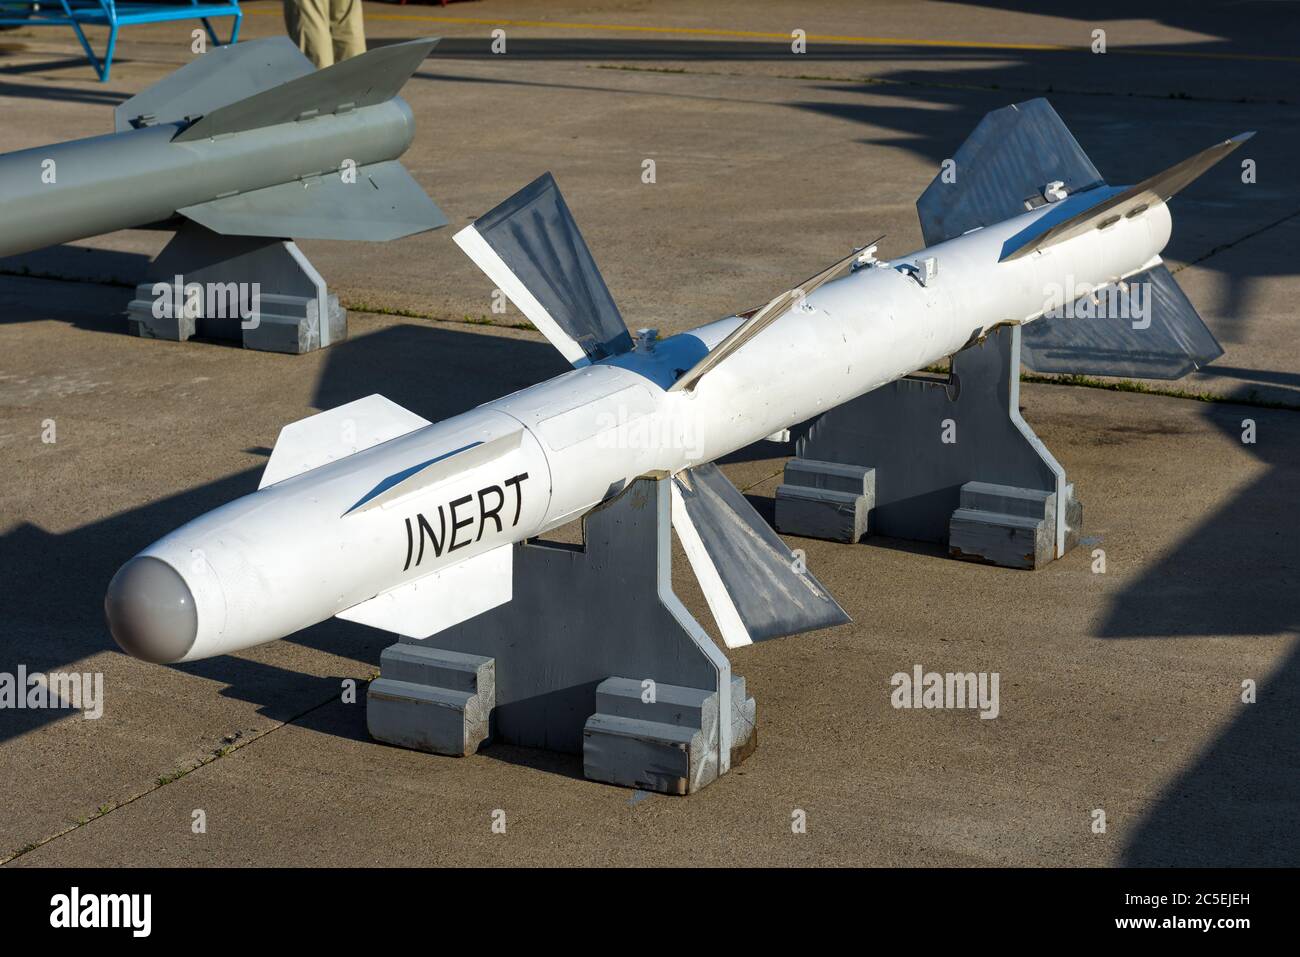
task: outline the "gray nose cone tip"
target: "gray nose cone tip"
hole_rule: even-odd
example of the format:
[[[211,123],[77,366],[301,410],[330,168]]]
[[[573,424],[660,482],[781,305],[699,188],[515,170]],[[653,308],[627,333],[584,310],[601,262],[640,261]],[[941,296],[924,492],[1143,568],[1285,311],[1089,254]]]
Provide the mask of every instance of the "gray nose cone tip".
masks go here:
[[[152,663],[178,662],[192,648],[197,636],[197,611],[192,593],[181,575],[170,565],[160,559],[145,556],[133,558],[121,567],[110,583],[105,598],[105,611],[112,635],[121,648],[130,655]]]

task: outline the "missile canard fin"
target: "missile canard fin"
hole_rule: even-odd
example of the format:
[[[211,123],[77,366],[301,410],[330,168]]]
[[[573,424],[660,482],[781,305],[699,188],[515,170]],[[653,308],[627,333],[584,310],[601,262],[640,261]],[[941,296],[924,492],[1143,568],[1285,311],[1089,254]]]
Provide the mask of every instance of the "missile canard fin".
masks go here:
[[[374,394],[293,423],[283,428],[261,478],[259,489],[285,480],[429,425],[429,421],[380,395]]]
[[[417,639],[424,639],[512,600],[513,594],[513,545],[505,544],[413,580],[338,613],[337,618]]]

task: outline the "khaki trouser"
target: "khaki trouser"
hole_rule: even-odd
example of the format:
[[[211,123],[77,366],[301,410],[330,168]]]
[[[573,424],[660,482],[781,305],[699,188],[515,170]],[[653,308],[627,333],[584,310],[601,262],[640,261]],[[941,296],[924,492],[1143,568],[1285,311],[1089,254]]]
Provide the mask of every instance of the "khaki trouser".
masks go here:
[[[283,0],[284,17],[289,34],[305,55],[321,68],[366,52],[361,0]]]

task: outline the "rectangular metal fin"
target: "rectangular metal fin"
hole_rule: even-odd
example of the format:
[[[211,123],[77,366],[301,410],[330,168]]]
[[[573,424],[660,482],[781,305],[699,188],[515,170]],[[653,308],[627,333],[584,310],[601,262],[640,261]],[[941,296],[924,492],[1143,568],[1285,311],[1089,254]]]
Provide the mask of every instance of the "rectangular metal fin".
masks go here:
[[[587,246],[553,178],[548,172],[453,236],[457,244],[569,361],[577,365],[629,351],[633,346],[630,334]]]
[[[399,586],[337,614],[337,618],[412,638],[424,639],[510,601],[513,595],[513,546],[507,543]]]
[[[1067,216],[1059,217],[1049,213],[1038,220],[1031,228],[1007,239],[999,261],[1015,260],[1097,228],[1103,228],[1121,218],[1139,215],[1149,207],[1166,201],[1180,191],[1254,135],[1248,131],[1214,145],[1133,186],[1109,191],[1109,195],[1097,194],[1100,200],[1074,212],[1067,203],[1062,203],[1062,212],[1069,212]]]
[[[730,648],[850,622],[849,616],[713,463],[688,469],[672,478],[672,522],[703,591],[726,646]]]
[[[440,209],[397,160],[393,160],[355,168],[355,182],[345,182],[341,172],[326,175],[307,183],[294,181],[178,209],[180,214],[219,234],[281,238],[386,241],[445,226],[448,221]]]
[[[1130,277],[1118,286],[1107,286],[1077,300],[1072,306],[1028,323],[1022,329],[1022,360],[1027,367],[1041,373],[1082,374],[1163,379],[1176,379],[1215,360],[1224,352],[1164,264]]]
[[[190,62],[115,108],[115,130],[121,132],[144,126],[178,122],[188,118],[196,118],[254,95],[315,72],[315,67],[287,36],[253,40],[215,48]]]
[[[189,141],[291,122],[307,114],[322,116],[338,112],[340,108],[358,109],[385,102],[396,95],[438,42],[438,38],[425,38],[380,47],[213,110],[179,133],[172,142]]]
[[[1061,181],[1067,193],[1074,194],[1105,184],[1100,174],[1047,100],[1039,98],[988,112],[951,159],[954,165],[941,171],[921,195],[916,205],[926,247],[931,246],[983,226],[988,226],[1028,212],[1025,202],[1033,197],[1045,202],[1041,191],[1049,183]]]
[[[483,465],[519,448],[523,433],[521,429],[483,442],[474,442],[397,472],[381,481],[348,510],[345,515],[384,506],[412,492],[430,487],[473,468]]]
[[[380,395],[374,394],[284,426],[259,483],[260,489],[429,425],[429,421]]]

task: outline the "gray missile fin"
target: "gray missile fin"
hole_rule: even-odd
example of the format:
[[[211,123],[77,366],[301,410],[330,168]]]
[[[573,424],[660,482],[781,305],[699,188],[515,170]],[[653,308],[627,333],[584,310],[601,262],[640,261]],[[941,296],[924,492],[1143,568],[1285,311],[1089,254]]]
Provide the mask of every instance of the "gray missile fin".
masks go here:
[[[1099,375],[1162,379],[1176,379],[1219,358],[1223,350],[1165,266],[1161,264],[1129,278],[1117,286],[1109,286],[1081,298],[1069,307],[1026,324],[1022,329],[1022,359],[1027,367],[1041,373]]]
[[[121,132],[141,127],[176,122],[204,115],[254,95],[315,72],[315,67],[288,37],[273,37],[217,47],[192,61],[115,108],[115,130]]]
[[[1100,174],[1047,100],[1039,98],[989,112],[921,195],[916,205],[926,247],[931,246],[978,228],[1006,220],[1047,202],[1043,188],[1059,180],[1067,194],[1074,194],[1105,184]]]
[[[285,480],[429,425],[429,421],[380,395],[373,394],[283,427],[259,483],[259,489]]]
[[[509,601],[513,598],[513,545],[505,544],[415,579],[338,613],[337,618],[412,638],[424,639]]]
[[[426,38],[383,46],[213,110],[177,134],[173,142],[190,141],[363,108],[385,102],[396,95],[438,42],[438,38]]]
[[[1121,219],[1136,217],[1152,206],[1164,203],[1253,136],[1254,132],[1246,132],[1214,145],[1135,185],[1124,188],[1113,188],[1094,194],[1100,200],[1078,208],[1067,201],[1060,204],[1061,209],[1049,212],[1023,231],[1009,238],[1004,244],[1000,261],[1014,260],[1082,234],[1092,229],[1104,229]]]
[[[421,462],[387,477],[377,484],[343,514],[352,514],[383,506],[413,492],[427,489],[446,480],[463,474],[468,470],[493,461],[519,448],[523,433],[522,429],[485,441],[476,441]]]
[[[631,336],[552,175],[548,172],[453,236],[457,244],[569,361],[579,366],[632,349]]]
[[[686,470],[672,478],[672,522],[700,584],[725,644],[730,648],[850,622],[849,616],[714,464],[707,464]]]
[[[344,171],[273,186],[178,209],[180,214],[219,234],[281,238],[386,241],[445,226],[448,218],[396,159],[345,171],[356,176],[345,181]]]

